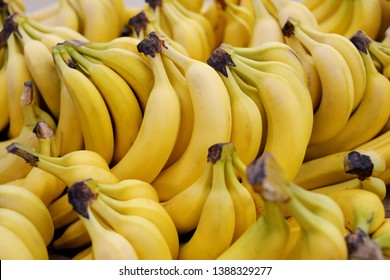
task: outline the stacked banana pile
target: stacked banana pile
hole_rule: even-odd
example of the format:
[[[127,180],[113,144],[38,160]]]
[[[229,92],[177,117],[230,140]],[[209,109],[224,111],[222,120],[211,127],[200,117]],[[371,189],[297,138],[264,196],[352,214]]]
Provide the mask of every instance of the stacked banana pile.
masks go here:
[[[124,0],[61,0],[38,11],[27,11],[22,0],[0,0],[0,259],[52,259],[52,253],[76,260],[99,259],[182,260],[243,259],[390,259],[390,216],[386,214],[387,187],[390,179],[390,0],[334,1],[304,0],[300,1],[278,0],[148,0],[143,7],[126,6]]]

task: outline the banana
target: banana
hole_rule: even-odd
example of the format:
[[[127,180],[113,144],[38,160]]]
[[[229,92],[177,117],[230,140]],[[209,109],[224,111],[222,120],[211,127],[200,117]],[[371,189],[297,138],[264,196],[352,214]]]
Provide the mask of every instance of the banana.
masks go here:
[[[23,118],[24,124],[20,133],[17,137],[8,139],[10,141],[4,141],[4,146],[0,152],[0,157],[1,161],[0,168],[0,175],[1,173],[0,183],[5,183],[17,179],[24,178],[29,173],[32,168],[31,166],[26,165],[25,161],[7,153],[6,145],[9,145],[9,142],[17,141],[26,146],[39,151],[39,145],[38,140],[33,130],[37,122],[42,120],[43,114],[39,107],[37,106],[38,98],[33,90],[30,82],[25,82],[23,92],[19,104],[23,112]]]
[[[203,0],[185,1],[187,0],[176,0],[177,2],[182,4],[184,6],[189,10],[195,12],[199,12],[201,9],[205,1]]]
[[[299,2],[286,0],[266,0],[265,3],[266,7],[271,5],[274,10],[274,16],[278,18],[280,26],[283,27],[289,18],[293,18],[297,19],[305,24],[306,24],[318,29],[318,22],[313,14],[306,6]]]
[[[118,18],[118,28],[119,32],[122,32],[123,29],[125,25],[126,25],[129,18],[131,18],[126,15],[126,4],[124,0],[109,0],[110,3],[113,7]],[[117,38],[119,36],[118,34]]]
[[[31,38],[23,28],[19,28],[19,32],[23,35],[20,37],[22,41],[23,51],[27,67],[32,77],[34,82],[37,87],[42,98],[52,116],[53,116],[57,121],[60,113],[60,79],[51,53],[47,47],[39,40]]]
[[[178,259],[215,259],[230,246],[233,237],[235,225],[235,212],[233,202],[226,185],[225,176],[225,166],[226,159],[231,153],[232,145],[228,143],[216,144],[209,148],[214,149],[213,166],[213,175],[210,192],[205,202],[195,231],[189,240],[181,245],[179,253]]]
[[[341,190],[328,195],[339,205],[343,212],[345,223],[345,227],[352,231],[353,231],[359,228],[368,234],[371,234],[382,225],[385,219],[385,210],[382,202],[377,195],[369,191],[361,189],[350,189],[346,190]]]
[[[231,157],[227,157],[225,164],[225,179],[227,188],[233,202],[235,215],[235,226],[233,235],[232,242],[235,242],[250,226],[256,222],[256,208],[254,200],[248,189],[243,185],[241,183],[235,174],[235,170],[232,161],[233,161]]]
[[[164,237],[156,225],[147,219],[136,215],[124,215],[117,212],[101,200],[98,195],[97,199],[93,200],[91,204],[91,209],[97,213],[114,231],[120,234],[128,240],[130,244],[132,244],[137,255],[140,260],[168,260],[172,259],[170,249]]]
[[[118,48],[127,50],[134,53],[138,53],[137,46],[138,44],[141,40],[137,38],[125,36],[121,36],[106,42],[90,42],[86,45],[90,48],[94,50],[106,50],[112,48]]]
[[[142,118],[142,113],[135,95],[124,79],[113,70],[99,61],[93,62],[81,55],[73,48],[69,48],[68,51],[71,56],[74,60],[77,63],[87,71],[87,75],[95,85],[103,97],[109,111],[113,123],[114,135],[114,150],[113,157],[110,163],[113,165],[117,163],[123,158],[134,142],[141,126]]]
[[[232,119],[232,129],[230,141],[234,143],[238,155],[245,164],[249,164],[256,158],[260,148],[262,133],[262,120],[260,112],[253,100],[242,91],[232,75],[231,70],[227,67],[225,67],[226,75],[218,72],[227,88],[230,99]]]
[[[164,167],[165,168],[171,165],[178,160],[183,153],[187,147],[190,141],[192,135],[194,119],[194,115],[192,101],[190,97],[189,90],[187,86],[185,77],[180,71],[180,70],[171,60],[166,57],[162,57],[165,69],[169,80],[175,90],[180,102],[180,125],[175,145]]]
[[[294,181],[298,185],[309,190],[346,181],[358,177],[366,178],[373,175],[376,176],[386,169],[386,159],[381,152],[376,150],[360,147],[352,151],[345,151],[331,154],[309,161],[303,163]],[[351,173],[347,173],[345,167],[346,160],[350,162],[348,166],[355,166],[349,170],[356,170],[356,172]]]
[[[134,179],[125,179],[115,184],[111,184],[99,183],[98,188],[99,192],[112,198],[115,199],[124,201],[136,198],[147,198],[157,202],[159,202],[158,195],[153,186],[146,182],[140,180]]]
[[[260,194],[254,190],[254,188],[252,184],[248,181],[247,174],[247,167],[238,156],[236,152],[233,152],[232,157],[232,163],[239,179],[244,187],[249,191],[255,204],[256,214],[256,218],[258,219],[262,214],[264,210],[265,204],[264,206],[264,201]]]
[[[363,180],[358,179],[360,178],[355,178],[347,180],[343,182],[317,188],[311,190],[312,192],[319,193],[327,195],[331,193],[336,192],[341,190],[358,189],[363,189],[371,192],[376,194],[382,201],[385,197],[387,192],[385,183],[382,179],[375,177],[371,176]]]
[[[111,171],[101,167],[87,163],[75,164],[68,166],[64,166],[57,163],[53,163],[46,159],[38,153],[33,154],[30,152],[30,148],[24,146],[17,143],[13,143],[7,147],[8,152],[23,158],[26,162],[32,166],[37,167],[57,177],[65,183],[68,187],[78,181],[87,179],[88,178],[92,178],[99,182],[106,183],[115,183],[119,182],[119,179],[113,175]]]
[[[190,57],[197,60],[201,61],[205,61],[210,53],[210,51],[207,39],[206,34],[199,22],[193,20],[193,19],[186,16],[173,4],[173,1],[166,1],[161,7],[161,12],[165,15],[169,22],[170,27],[172,31],[172,35],[170,37],[168,32],[167,35],[183,46],[187,51]],[[166,32],[166,29],[163,28],[163,31]],[[192,34],[192,36],[188,36],[188,34]]]
[[[209,21],[202,15],[198,12],[192,11],[193,10],[187,8],[178,0],[173,0],[172,2],[181,13],[190,18],[195,21],[200,23],[201,27],[201,28],[197,29],[202,33],[206,33],[207,43],[207,53],[210,54],[215,47],[217,47],[216,41],[215,34],[211,25]]]
[[[79,252],[71,258],[73,259],[71,260],[93,260],[92,251],[92,246],[88,246],[88,247]]]
[[[78,214],[88,232],[91,239],[92,253],[93,259],[98,260],[135,260],[139,259],[133,245],[123,236],[115,231],[111,229],[106,228],[97,218],[89,206],[85,205],[86,209],[82,210],[86,212],[82,214]],[[76,202],[78,198],[73,198],[70,203],[86,203],[86,201]]]
[[[341,6],[342,2],[349,2],[347,1],[327,0],[329,1],[323,1],[323,3],[314,8],[311,8],[310,10],[316,19],[320,27],[322,23],[322,22],[326,21],[329,18],[335,15],[335,11],[337,11],[340,6]]]
[[[215,36],[215,48],[221,44],[223,39],[225,27],[226,25],[226,17],[227,17],[225,12],[223,9],[222,4],[217,1],[218,0],[215,0],[211,1],[205,1],[205,2],[200,11],[200,12],[211,24],[212,25]]]
[[[114,146],[114,137],[112,124],[108,109],[101,94],[96,87],[83,73],[76,69],[72,68],[67,63],[71,64],[72,61],[65,62],[61,56],[61,52],[65,50],[55,46],[52,51],[59,75],[67,88],[72,98],[76,110],[76,114],[82,130],[84,139],[85,149],[94,151],[102,155],[105,159],[107,163],[111,162],[113,156]]]
[[[35,260],[34,255],[29,248],[25,242],[15,233],[6,227],[0,225],[0,260]]]
[[[333,10],[331,12],[328,17],[326,17],[323,21],[319,22],[319,31],[333,34],[333,33],[342,35],[348,28],[352,18],[351,9],[352,9],[353,1],[332,1],[339,3],[337,7]],[[333,2],[331,1],[324,1],[327,2]]]
[[[390,218],[386,218],[382,225],[371,234],[370,238],[380,247],[384,254],[388,256],[390,252]]]
[[[59,3],[60,2],[54,2],[56,3],[52,3],[39,8],[32,11],[26,11],[26,15],[31,18],[37,21],[42,21],[55,15],[58,9]]]
[[[195,229],[199,221],[202,209],[209,193],[211,186],[213,165],[211,161],[208,161],[204,170],[197,180],[173,197],[168,200],[160,203],[167,212],[173,221],[178,234],[183,234],[188,233]]]
[[[10,138],[16,137],[22,129],[23,125],[23,113],[22,108],[20,105],[20,96],[23,91],[24,82],[31,81],[33,80],[32,76],[28,69],[23,53],[22,48],[17,41],[16,34],[12,33],[7,41],[7,57],[6,66],[7,86],[8,96],[9,118],[9,125],[7,135]],[[8,19],[12,21],[12,15]],[[8,25],[4,22],[4,26]]]
[[[76,112],[76,108],[68,89],[65,84],[63,80],[60,79],[60,112],[55,133],[55,137],[52,145],[53,155],[63,156],[71,152],[84,149],[84,138],[80,123],[75,121],[74,122],[74,117],[77,113]]]
[[[91,244],[91,239],[81,219],[76,219],[75,221],[68,225],[62,234],[58,238],[53,241],[53,247],[56,249],[66,249],[81,248],[87,246]]]
[[[29,191],[21,187],[17,186],[2,184],[4,185],[0,185],[0,208],[6,208],[17,212],[24,216],[33,223],[39,232],[43,239],[45,245],[47,245],[52,241],[54,234],[54,227],[48,209],[38,197]]]
[[[154,83],[154,75],[150,65],[140,53],[135,53],[126,49],[116,48],[109,48],[102,50],[96,50],[88,47],[90,44],[82,44],[78,45],[76,43],[72,45],[81,53],[99,60],[109,67],[111,68],[124,78],[131,87],[136,95],[140,104],[143,113],[144,113],[147,102]]]
[[[373,38],[378,41],[382,41],[385,37],[387,33],[385,32],[387,31],[389,26],[390,26],[390,2],[386,0],[379,0],[379,1],[381,5],[381,13],[382,11],[381,18],[381,26],[378,32],[378,34],[376,38]]]
[[[242,48],[226,45],[228,44],[222,44],[220,47],[228,51],[231,49],[238,55],[251,59],[259,61],[276,61],[283,62],[288,64],[297,70],[302,80],[308,85],[308,77],[305,69],[300,58],[294,50],[288,45],[284,43],[278,42],[267,42],[255,47],[250,47]]]
[[[140,129],[133,144],[122,159],[118,163],[112,167],[112,173],[120,179],[131,178],[143,180],[149,183],[153,181],[161,171],[166,163],[174,147],[178,134],[180,123],[180,103],[178,97],[167,76],[160,53],[147,53],[147,49],[151,46],[149,41],[145,40],[140,42],[139,50],[145,52],[152,67],[155,78],[155,82],[147,103],[143,117]]]
[[[8,88],[6,72],[6,65],[4,62],[1,66],[0,73],[0,109],[2,113],[1,115],[0,113],[0,131],[2,131],[6,129],[6,128],[9,124],[9,117],[8,96]],[[6,52],[5,47],[2,47],[2,52]]]
[[[323,3],[324,5],[324,1],[318,0],[301,0],[303,1],[299,1],[303,4],[310,10],[314,10],[313,9],[318,7],[322,5]]]
[[[29,173],[25,177],[22,184],[20,186],[32,192],[41,199],[43,203],[47,206],[56,199],[62,194],[66,187],[63,181],[54,176],[53,175],[35,167],[33,167]],[[46,123],[42,122],[38,122],[33,131],[37,136],[39,143],[39,147],[40,153],[47,156],[51,156],[51,143],[53,140],[53,134],[52,130],[48,127]]]
[[[293,197],[284,205],[287,209],[288,208],[293,217],[299,222],[299,232],[294,244],[292,244],[290,250],[285,253],[284,259],[289,260],[293,259],[310,260],[332,259],[335,260],[346,260],[348,256],[347,247],[344,238],[344,232],[340,231],[338,227],[330,221],[315,214],[307,208],[296,198]]]
[[[300,41],[296,37],[292,36],[290,37],[285,37],[285,41],[288,46],[293,50],[299,58],[301,62],[303,68],[306,74],[307,79],[307,86],[310,94],[313,111],[314,113],[318,107],[321,100],[322,95],[322,91],[321,80],[318,73],[317,69],[314,63],[313,58],[307,51]]]
[[[130,215],[139,216],[148,220],[158,227],[159,231],[163,234],[165,240],[168,245],[173,259],[176,259],[178,254],[179,249],[179,245],[178,234],[176,230],[175,225],[173,221],[164,207],[157,202],[146,198],[134,198],[129,200],[123,201],[117,200],[100,193],[99,195],[104,202],[116,211],[124,215]]]
[[[248,47],[254,47],[259,45],[265,42],[280,42],[284,43],[284,37],[279,24],[278,20],[271,15],[264,5],[262,0],[252,0],[253,8],[254,6],[255,19],[251,36],[251,38],[248,44]]]
[[[290,182],[289,187],[291,189],[292,195],[298,199],[304,206],[314,214],[331,222],[338,228],[340,232],[344,232],[345,224],[343,213],[341,209],[337,203],[332,199],[329,196],[311,191],[306,190],[298,185]]]
[[[390,51],[390,47],[386,47],[372,40],[371,39],[371,43],[368,46],[368,50],[371,54],[372,58],[378,61],[380,65],[380,69],[379,70],[386,78],[390,80],[390,52],[386,50],[389,49]]]
[[[274,154],[277,161],[291,178],[294,178],[302,164],[308,140],[306,113],[302,111],[296,92],[285,78],[277,74],[259,71],[251,67],[239,59],[235,59],[233,54],[231,58],[236,67],[230,66],[232,70],[252,81],[256,86],[259,92],[267,117],[267,137],[264,152],[268,151]]]
[[[54,201],[47,207],[51,217],[55,229],[65,228],[65,226],[68,226],[77,220],[78,220],[78,216],[77,212],[73,211],[72,205],[68,202],[68,195],[64,194]]]
[[[345,60],[341,54],[333,47],[327,44],[321,43],[309,37],[302,29],[299,22],[290,20],[283,29],[286,36],[295,36],[309,51],[312,57],[320,78],[322,87],[322,97],[318,109],[314,112],[314,116],[312,134],[309,144],[311,145],[320,143],[325,141],[336,135],[344,126],[347,122],[352,110],[354,95],[354,87],[351,73]],[[327,109],[332,107],[332,111]]]
[[[277,260],[281,259],[286,246],[289,235],[289,229],[286,221],[278,204],[271,201],[265,201],[264,204],[265,209],[263,215],[257,219],[257,221],[253,224],[227,249],[216,259],[221,260],[262,260],[260,259],[269,260]]]
[[[309,26],[302,24],[300,25],[302,30],[312,38],[322,43],[328,44],[336,49],[344,58],[347,63],[349,68],[352,75],[353,82],[354,86],[354,100],[352,108],[352,111],[355,111],[362,99],[366,88],[367,78],[366,68],[364,62],[358,49],[352,42],[345,37],[339,34],[331,34],[319,31],[309,27]],[[350,0],[345,2],[351,2]]]
[[[161,51],[162,56],[168,57],[170,59],[183,70],[193,105],[194,115],[193,132],[189,143],[182,155],[175,163],[161,171],[152,183],[159,195],[161,201],[165,201],[171,198],[190,185],[200,176],[206,164],[207,150],[210,146],[216,143],[229,141],[231,133],[231,110],[228,92],[222,80],[213,68],[207,64],[190,58],[180,53],[168,45],[170,42],[164,42],[165,46]]]
[[[249,10],[244,7],[240,7],[239,5],[235,4],[231,1],[225,1],[226,6],[224,9],[226,16],[226,22],[222,39],[222,43],[228,44],[237,47],[247,47],[251,39],[253,30],[254,16],[253,17],[252,22],[248,22],[245,18],[251,17]]]
[[[8,229],[18,236],[26,245],[33,255],[34,259],[41,260],[48,260],[48,251],[45,243],[40,233],[33,223],[27,218],[18,212],[16,211],[5,208],[0,208],[0,226]]]
[[[347,122],[342,130],[335,136],[328,141],[317,145],[309,146],[307,150],[307,158],[316,158],[324,155],[347,150],[351,150],[375,137],[385,125],[390,116],[390,110],[388,110],[390,103],[390,81],[377,71],[369,52],[367,48],[360,50],[367,73],[367,85],[362,100]],[[364,45],[363,40],[359,39],[354,39],[356,34],[352,39],[358,47]]]
[[[67,27],[76,31],[80,31],[80,24],[79,20],[78,13],[74,8],[74,7],[70,2],[69,0],[59,0],[56,12],[49,18],[46,18],[43,22],[47,23],[50,18],[50,25],[55,26],[63,26]],[[37,20],[36,18],[35,18],[30,15],[27,16],[34,18],[33,19]],[[42,22],[42,21],[43,20],[39,20],[38,21]]]
[[[120,19],[110,0],[78,0],[77,3],[80,10],[80,18],[82,29],[81,27],[81,32],[89,41],[98,42],[105,42],[113,39],[117,37],[121,34]]]

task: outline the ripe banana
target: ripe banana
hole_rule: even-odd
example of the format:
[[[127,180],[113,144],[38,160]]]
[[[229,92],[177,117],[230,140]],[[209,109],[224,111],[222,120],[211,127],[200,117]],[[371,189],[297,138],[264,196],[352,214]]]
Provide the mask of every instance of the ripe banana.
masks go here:
[[[174,147],[178,134],[180,123],[180,103],[177,95],[168,78],[160,53],[145,53],[152,67],[154,75],[154,85],[147,102],[140,129],[133,144],[122,159],[118,163],[111,168],[114,175],[121,179],[131,178],[143,180],[149,183],[155,179],[164,167]],[[140,52],[146,52],[149,47],[150,42],[147,39],[139,44],[139,48]]]
[[[165,201],[173,197],[196,180],[202,172],[206,164],[207,150],[210,146],[216,143],[225,142],[229,141],[231,133],[231,110],[228,92],[222,80],[213,68],[207,64],[190,58],[180,53],[168,45],[169,42],[165,42],[165,47],[162,48],[161,55],[169,58],[184,71],[184,75],[186,79],[193,106],[194,114],[194,120],[192,136],[190,141],[186,149],[182,155],[175,163],[161,171],[161,172],[152,183],[159,195],[161,201]]]
[[[75,221],[68,225],[62,234],[58,238],[53,241],[53,247],[56,249],[64,249],[81,248],[87,246],[91,244],[91,239],[81,219],[76,219]]]
[[[29,191],[19,186],[17,186],[2,184],[4,185],[0,185],[0,208],[6,208],[17,212],[21,214],[31,221],[37,229],[42,237],[45,245],[47,245],[52,241],[54,234],[54,230],[53,223],[51,219],[50,214],[47,208],[39,198],[35,195]]]
[[[24,241],[15,233],[6,227],[4,226],[0,226],[0,260],[34,260],[35,258],[33,253]]]
[[[380,227],[373,232],[370,237],[381,249],[383,251],[384,255],[389,256],[390,254],[390,218],[386,218],[385,220]]]
[[[385,210],[382,202],[377,195],[369,191],[361,189],[350,189],[346,190],[341,190],[328,195],[339,205],[343,212],[345,223],[345,227],[352,231],[353,231],[359,228],[368,234],[371,234],[383,224],[385,217]]]
[[[46,245],[40,232],[30,220],[26,217],[17,211],[1,207],[0,210],[0,226],[6,228],[11,231],[19,237],[26,245],[33,255],[34,259],[41,260],[48,260],[48,251]]]
[[[203,207],[198,224],[190,240],[181,245],[179,253],[178,259],[193,259],[215,259],[231,245],[235,227],[235,214],[234,205],[231,197],[226,185],[225,174],[225,164],[226,158],[231,153],[232,145],[226,144],[217,144],[210,148],[215,150],[215,158],[213,158],[213,174],[211,188]]]

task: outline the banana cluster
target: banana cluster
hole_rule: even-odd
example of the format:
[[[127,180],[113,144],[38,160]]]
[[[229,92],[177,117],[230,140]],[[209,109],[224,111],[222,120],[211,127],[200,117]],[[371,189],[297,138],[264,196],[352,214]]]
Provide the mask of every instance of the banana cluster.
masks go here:
[[[70,259],[163,259],[390,259],[390,228],[384,205],[390,180],[390,71],[389,1],[379,0],[335,1],[301,0],[227,0],[221,1],[151,0],[141,7],[126,7],[123,0],[63,0],[37,11],[26,11],[23,0],[1,0],[0,6],[0,259],[51,259],[51,249],[56,253],[71,252]]]

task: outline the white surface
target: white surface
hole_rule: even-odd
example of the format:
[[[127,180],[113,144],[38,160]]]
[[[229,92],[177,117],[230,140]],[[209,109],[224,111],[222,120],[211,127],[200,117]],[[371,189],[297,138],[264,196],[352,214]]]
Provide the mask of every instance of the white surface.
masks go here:
[[[59,0],[24,0],[27,11],[32,11],[51,4],[51,3],[55,3]],[[126,5],[131,6],[140,6],[144,4],[145,2],[145,0],[125,0]]]

